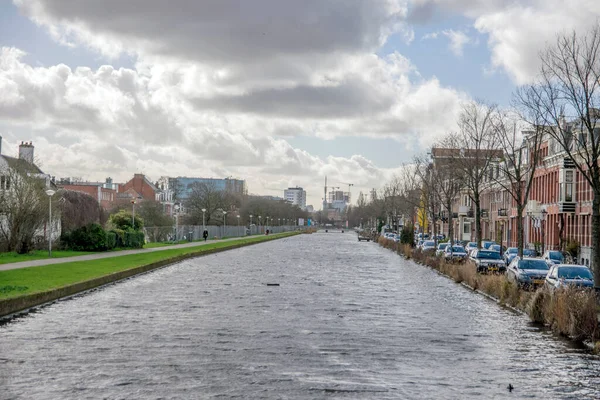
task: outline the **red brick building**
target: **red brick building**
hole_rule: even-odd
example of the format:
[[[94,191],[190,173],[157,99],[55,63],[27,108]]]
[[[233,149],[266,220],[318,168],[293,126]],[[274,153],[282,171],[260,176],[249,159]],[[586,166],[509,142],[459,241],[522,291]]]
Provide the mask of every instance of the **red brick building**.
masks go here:
[[[134,177],[129,181],[124,184],[120,186],[119,192],[122,193],[126,192],[130,193],[132,197],[136,197],[141,200],[159,201],[159,195],[160,191],[145,175],[141,174],[134,174]]]

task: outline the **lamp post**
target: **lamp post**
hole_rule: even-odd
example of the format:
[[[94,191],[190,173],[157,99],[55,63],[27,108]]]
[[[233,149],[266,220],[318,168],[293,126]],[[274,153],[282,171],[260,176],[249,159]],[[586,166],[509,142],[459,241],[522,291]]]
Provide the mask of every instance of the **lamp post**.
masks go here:
[[[253,215],[251,214],[249,215],[250,221],[250,226],[249,224],[250,231],[250,235],[252,235],[252,221]]]
[[[132,227],[135,231],[135,208],[136,200],[134,197],[131,201],[132,205]]]
[[[542,252],[542,256],[545,252],[545,221],[547,213],[547,212],[544,208],[541,212],[541,223],[540,221],[541,226]]]
[[[259,215],[258,217],[259,219],[259,232],[258,232],[260,235],[260,228],[262,224],[262,216]]]
[[[205,214],[206,210],[207,209],[203,208],[201,210],[203,214],[203,231],[206,230],[205,223]]]
[[[239,214],[235,217],[237,218],[238,226],[238,236],[242,236],[240,234],[240,216]]]
[[[175,216],[175,242],[178,242],[178,212],[180,208],[179,204],[174,206]]]
[[[226,237],[225,236],[226,222],[226,216],[227,212],[225,211],[223,211],[223,233],[222,238]]]
[[[49,242],[49,258],[53,257],[52,256],[52,197],[56,192],[52,189],[48,189],[44,192],[48,195],[49,201],[49,215],[48,228],[49,236],[48,234]]]

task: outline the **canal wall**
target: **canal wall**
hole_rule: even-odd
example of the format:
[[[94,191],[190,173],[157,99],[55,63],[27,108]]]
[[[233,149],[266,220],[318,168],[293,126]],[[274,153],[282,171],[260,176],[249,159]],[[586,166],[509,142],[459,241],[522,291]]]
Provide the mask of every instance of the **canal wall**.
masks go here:
[[[293,233],[288,235],[282,236],[265,237],[264,240],[254,242],[242,243],[235,243],[225,247],[206,249],[202,249],[163,260],[136,267],[80,282],[42,292],[28,294],[12,298],[4,299],[0,300],[0,318],[6,318],[22,312],[25,312],[32,308],[93,289],[141,274],[177,263],[187,259],[193,258],[248,246],[288,237],[296,235]],[[34,268],[44,268],[42,266]]]

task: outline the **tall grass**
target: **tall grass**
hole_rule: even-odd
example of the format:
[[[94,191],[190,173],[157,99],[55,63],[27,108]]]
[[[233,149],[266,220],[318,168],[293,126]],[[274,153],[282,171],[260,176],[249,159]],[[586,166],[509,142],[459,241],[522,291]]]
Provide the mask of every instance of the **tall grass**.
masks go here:
[[[464,283],[473,288],[494,297],[501,305],[507,305],[522,311],[528,315],[532,321],[548,325],[557,333],[571,338],[577,341],[592,341],[600,339],[600,331],[598,323],[598,312],[596,296],[592,291],[575,288],[560,289],[550,293],[546,288],[541,288],[534,292],[523,290],[507,280],[504,275],[484,275],[477,273],[475,265],[468,261],[464,263],[453,263],[437,256],[432,252],[423,252],[408,245],[396,243],[380,236],[378,243],[382,246],[394,251],[408,259],[412,259],[417,262],[430,267],[448,276],[458,283]],[[600,341],[595,346],[600,352]]]

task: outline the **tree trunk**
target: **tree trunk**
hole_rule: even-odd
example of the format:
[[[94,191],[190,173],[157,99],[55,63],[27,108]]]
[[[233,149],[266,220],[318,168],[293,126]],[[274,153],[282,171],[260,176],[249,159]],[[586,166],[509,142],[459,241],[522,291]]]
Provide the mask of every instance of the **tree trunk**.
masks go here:
[[[524,241],[524,236],[523,213],[523,208],[525,207],[517,205],[517,238],[518,256],[522,258],[523,257]]]
[[[448,211],[448,236],[450,243],[451,246],[454,246],[453,229],[453,223],[452,210],[451,206],[453,202],[449,201],[446,205],[446,207]]]
[[[477,248],[481,248],[481,243],[482,239],[481,234],[481,225],[480,204],[480,200],[479,193],[475,192],[474,197],[473,195],[473,200],[475,207],[475,231],[477,244]]]
[[[593,266],[594,276],[594,283],[597,291],[600,289],[600,187],[594,191],[593,205],[592,208],[592,236],[591,257]]]

